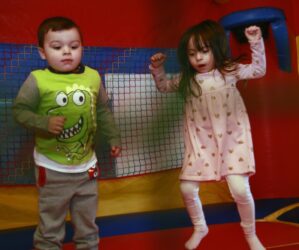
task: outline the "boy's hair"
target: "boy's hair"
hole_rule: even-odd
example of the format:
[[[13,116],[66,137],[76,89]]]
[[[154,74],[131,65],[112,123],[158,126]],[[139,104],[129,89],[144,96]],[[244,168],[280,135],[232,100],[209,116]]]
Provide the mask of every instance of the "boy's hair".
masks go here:
[[[64,17],[56,16],[58,17],[53,17],[45,19],[39,26],[38,29],[37,33],[38,41],[38,46],[42,48],[43,48],[44,44],[44,40],[45,36],[50,30],[55,31],[68,30],[72,28],[76,28],[78,31],[80,35],[81,41],[82,39],[82,35],[79,27],[75,22],[68,18]]]

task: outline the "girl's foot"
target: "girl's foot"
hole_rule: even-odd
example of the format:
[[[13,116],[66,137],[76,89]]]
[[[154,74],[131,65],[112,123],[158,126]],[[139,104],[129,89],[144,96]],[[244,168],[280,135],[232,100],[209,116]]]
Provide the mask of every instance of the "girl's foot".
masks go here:
[[[193,250],[197,248],[201,241],[208,233],[208,227],[206,227],[204,228],[198,229],[194,229],[192,236],[189,239],[185,244],[185,248],[189,250]]]
[[[247,238],[246,239],[249,246],[250,250],[264,250],[266,249],[262,244],[256,235],[255,236]]]

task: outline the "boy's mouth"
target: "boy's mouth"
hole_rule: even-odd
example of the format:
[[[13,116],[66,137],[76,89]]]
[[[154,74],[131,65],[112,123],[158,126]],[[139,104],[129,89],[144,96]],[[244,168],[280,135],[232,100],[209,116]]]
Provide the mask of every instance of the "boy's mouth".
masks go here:
[[[60,61],[63,63],[72,63],[72,59],[64,59]]]

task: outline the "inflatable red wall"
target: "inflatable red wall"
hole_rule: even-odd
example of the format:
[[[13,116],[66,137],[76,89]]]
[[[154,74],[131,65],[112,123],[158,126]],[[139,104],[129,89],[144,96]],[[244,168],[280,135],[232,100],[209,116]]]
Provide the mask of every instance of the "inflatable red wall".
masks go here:
[[[100,1],[95,0],[79,1],[47,1],[29,0],[27,1],[9,1],[1,5],[0,16],[0,43],[36,44],[36,29],[40,22],[47,17],[60,15],[67,16],[73,19],[81,26],[84,37],[84,44],[90,46],[154,48],[176,48],[180,35],[187,27],[207,18],[217,20],[230,13],[237,11],[260,7],[274,7],[283,10],[286,17],[290,43],[292,72],[285,72],[279,69],[277,59],[276,49],[271,34],[266,41],[267,65],[267,73],[265,77],[255,81],[249,82],[247,86],[239,86],[247,106],[252,125],[257,166],[257,173],[252,179],[251,185],[256,198],[299,197],[299,165],[298,161],[299,123],[299,84],[297,67],[296,46],[295,38],[299,35],[299,18],[295,11],[299,9],[299,2],[295,0],[254,0],[248,1],[228,0],[221,4],[211,0],[166,1],[156,0]],[[243,46],[233,42],[233,49],[236,53],[243,51]]]

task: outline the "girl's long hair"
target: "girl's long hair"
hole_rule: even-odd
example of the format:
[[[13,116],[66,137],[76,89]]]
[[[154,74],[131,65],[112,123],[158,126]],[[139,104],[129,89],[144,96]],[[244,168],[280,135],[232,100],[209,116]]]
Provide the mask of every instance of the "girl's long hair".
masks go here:
[[[185,100],[191,94],[196,95],[192,90],[191,85],[195,80],[195,74],[197,73],[189,63],[188,54],[188,41],[193,37],[196,48],[200,51],[205,47],[207,47],[211,50],[214,57],[215,67],[221,73],[224,78],[224,73],[232,72],[236,70],[236,63],[240,58],[233,59],[230,57],[229,52],[228,44],[225,32],[221,25],[214,21],[210,20],[206,20],[188,29],[182,36],[179,43],[177,53],[181,71],[181,78],[179,86],[179,90],[181,94]],[[201,93],[201,88],[197,83],[196,85],[199,89],[199,96]]]

